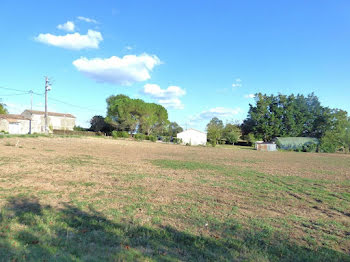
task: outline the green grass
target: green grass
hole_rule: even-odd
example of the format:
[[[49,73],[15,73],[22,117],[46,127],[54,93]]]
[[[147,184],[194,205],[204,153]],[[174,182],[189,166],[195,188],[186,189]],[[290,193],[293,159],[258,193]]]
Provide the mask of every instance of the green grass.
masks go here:
[[[174,160],[161,159],[157,159],[159,160],[153,160],[152,163],[157,166],[164,168],[174,169],[178,169],[197,170],[222,170],[223,168],[222,166],[199,162],[182,161]]]
[[[303,247],[289,241],[288,237],[268,224],[259,220],[251,220],[249,228],[235,220],[228,220],[221,222],[207,216],[196,222],[198,226],[213,228],[222,233],[211,237],[180,231],[174,228],[159,226],[164,218],[155,215],[147,226],[128,222],[121,218],[122,214],[117,210],[110,210],[114,218],[108,218],[103,214],[91,208],[87,211],[83,211],[80,207],[66,204],[62,209],[54,209],[49,206],[42,206],[35,197],[17,196],[9,199],[5,209],[1,210],[0,245],[0,256],[3,261],[86,261],[176,261],[180,260],[193,261],[281,261],[348,261],[349,257],[324,246],[315,251]],[[132,208],[129,206],[126,211],[127,216],[135,214],[137,207]],[[305,239],[312,245],[316,241],[310,236]],[[193,209],[192,213],[199,218],[198,210]]]
[[[218,165],[213,162],[188,161],[169,159],[148,160],[143,163],[147,168],[127,166],[129,172],[125,172],[123,163],[105,160],[93,155],[68,155],[50,159],[46,164],[61,168],[65,165],[83,170],[81,177],[74,176],[77,169],[71,168],[73,173],[61,172],[58,182],[59,190],[52,186],[45,188],[45,178],[33,187],[29,182],[25,187],[17,184],[31,171],[33,175],[37,170],[14,171],[6,175],[0,174],[0,195],[3,207],[0,211],[0,261],[350,261],[350,256],[345,252],[350,244],[349,216],[350,202],[349,181],[296,176],[274,175],[254,170],[260,160],[250,159],[242,160],[249,168],[230,165]],[[7,165],[16,162],[20,163],[25,158],[1,156],[0,167],[8,170]],[[322,211],[316,216],[307,216],[310,210]],[[104,165],[112,167],[99,172],[99,168]],[[302,212],[296,214],[288,210],[293,208]],[[49,206],[50,200],[59,206]],[[188,159],[196,159],[194,154]],[[85,172],[94,176],[84,176]],[[264,211],[273,213],[259,214]]]

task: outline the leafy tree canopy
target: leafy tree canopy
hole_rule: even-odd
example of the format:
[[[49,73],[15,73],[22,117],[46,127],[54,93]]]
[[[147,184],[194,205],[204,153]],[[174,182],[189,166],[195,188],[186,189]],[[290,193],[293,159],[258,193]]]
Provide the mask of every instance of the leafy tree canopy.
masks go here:
[[[209,140],[214,145],[218,143],[218,140],[222,138],[223,131],[224,127],[222,120],[221,120],[216,117],[213,117],[207,125],[206,129],[207,131],[207,136]]]
[[[140,99],[132,99],[125,95],[118,95],[116,96],[110,96],[107,100],[107,114],[106,121],[110,124],[116,129],[120,131],[136,132],[146,134],[148,135],[153,134],[159,134],[164,132],[165,128],[169,122],[167,110],[163,106],[153,103],[147,103]]]
[[[0,103],[0,114],[7,114],[8,112],[6,108],[5,104]]]
[[[247,118],[242,125],[243,134],[246,135],[252,132],[256,138],[268,141],[275,137],[284,137],[286,136],[297,137],[301,136],[306,137],[314,137],[319,138],[323,137],[325,133],[328,129],[334,113],[330,108],[321,106],[317,96],[312,93],[307,96],[301,95],[291,95],[287,96],[282,94],[276,95],[269,95],[258,93],[256,96],[256,105],[250,104],[250,107]]]

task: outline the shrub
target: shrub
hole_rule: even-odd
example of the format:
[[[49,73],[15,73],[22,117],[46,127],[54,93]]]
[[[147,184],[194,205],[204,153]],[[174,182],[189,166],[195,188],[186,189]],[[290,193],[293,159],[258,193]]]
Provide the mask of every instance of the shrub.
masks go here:
[[[245,136],[245,140],[249,143],[250,146],[254,146],[256,141],[257,141],[253,133],[249,133],[249,134]]]
[[[170,137],[168,136],[163,136],[162,139],[163,142],[168,142],[166,143],[170,142]]]
[[[156,136],[150,135],[148,137],[150,141],[155,142],[156,142],[157,138]]]
[[[176,144],[181,144],[182,143],[182,139],[180,138],[173,138],[173,143]]]
[[[147,137],[143,134],[135,134],[134,138],[139,141],[147,139],[145,138]]]
[[[124,131],[112,131],[112,133],[111,133],[114,139],[115,138],[129,138],[129,136],[128,132]]]

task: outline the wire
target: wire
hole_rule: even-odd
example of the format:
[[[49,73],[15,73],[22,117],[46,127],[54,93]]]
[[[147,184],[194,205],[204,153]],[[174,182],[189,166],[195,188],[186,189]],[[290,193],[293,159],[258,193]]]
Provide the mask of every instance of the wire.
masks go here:
[[[0,97],[5,96],[11,96],[24,95],[29,94],[27,93],[20,93],[16,94],[1,94]]]
[[[20,90],[11,88],[4,87],[0,86],[1,89],[5,89],[15,91],[24,93],[28,93],[29,91]]]
[[[28,91],[20,90],[11,88],[3,87],[0,86],[0,88],[4,89],[11,90],[19,92],[24,92],[21,94],[15,94],[5,95],[8,96],[17,95],[32,94],[40,96],[44,96],[46,94],[44,93],[38,93],[31,91],[33,90]],[[79,108],[83,110],[92,111],[101,111],[99,110],[90,108],[72,104],[58,99],[52,98],[50,96],[50,100],[54,101],[74,107]],[[0,95],[1,96],[6,96],[4,95]]]

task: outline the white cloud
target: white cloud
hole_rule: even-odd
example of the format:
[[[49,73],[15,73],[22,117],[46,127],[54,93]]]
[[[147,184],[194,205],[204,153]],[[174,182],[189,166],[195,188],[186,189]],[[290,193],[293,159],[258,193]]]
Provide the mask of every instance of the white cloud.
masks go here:
[[[243,85],[239,83],[233,83],[232,86],[232,87],[236,88],[234,87],[240,87]]]
[[[75,28],[75,26],[74,22],[70,21],[67,21],[67,22],[63,24],[59,24],[57,27],[58,29],[63,30],[69,32],[74,32]]]
[[[130,85],[136,82],[146,81],[151,78],[150,73],[156,65],[162,64],[160,60],[157,56],[144,53],[138,56],[136,55],[126,55],[121,58],[114,56],[105,59],[99,58],[89,59],[85,57],[82,57],[72,62],[76,69],[88,77],[93,79],[98,82],[103,82],[121,85]]]
[[[180,97],[185,95],[187,92],[183,89],[177,86],[170,86],[166,89],[161,89],[159,85],[155,84],[145,84],[144,89],[143,88],[142,93],[151,97],[152,98],[157,100],[157,102],[167,108],[182,109],[184,108],[184,106],[179,98]]]
[[[98,22],[94,19],[89,18],[81,16],[78,16],[77,19],[78,19],[85,22],[90,23],[98,24]]]
[[[220,107],[216,107],[209,110],[201,112],[200,114],[200,118],[205,119],[210,119],[214,117],[222,118],[223,117],[231,117],[240,113],[242,109],[238,108],[233,109],[229,108]]]
[[[248,94],[244,96],[244,98],[251,99],[251,98],[255,98],[255,94]]]
[[[99,44],[103,39],[101,33],[97,31],[92,30],[88,30],[87,35],[82,35],[78,33],[68,34],[60,36],[49,34],[39,34],[35,39],[35,40],[46,44],[64,48],[69,49],[77,50],[91,48],[95,49],[99,48]]]
[[[125,49],[130,51],[131,50],[134,48],[130,46],[126,46]]]
[[[239,78],[236,78],[234,83],[232,85],[233,88],[240,87],[242,86],[241,82],[243,81]]]
[[[233,108],[216,107],[211,109],[203,111],[200,113],[189,118],[189,123],[195,124],[194,123],[206,120],[209,120],[213,118],[214,117],[216,117],[220,119],[228,119],[233,117],[237,115],[242,112],[241,108],[238,107],[233,109]]]

